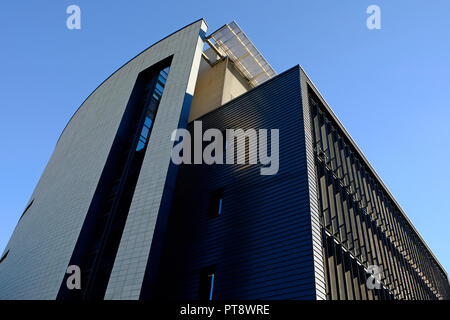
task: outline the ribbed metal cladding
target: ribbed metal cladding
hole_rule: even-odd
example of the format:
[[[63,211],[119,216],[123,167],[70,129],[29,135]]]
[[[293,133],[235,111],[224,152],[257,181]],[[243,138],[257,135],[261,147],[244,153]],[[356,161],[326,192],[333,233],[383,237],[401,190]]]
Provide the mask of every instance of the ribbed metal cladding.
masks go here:
[[[449,299],[450,295],[448,280],[445,272],[431,255],[409,222],[396,206],[357,150],[327,109],[313,88],[309,87],[308,93],[314,143],[316,170],[318,185],[320,220],[322,228],[323,248],[327,298],[335,300],[350,299],[389,300],[395,299],[422,300]],[[371,288],[366,282],[374,265],[380,269],[380,288]]]
[[[318,182],[316,174],[316,168],[314,148],[313,130],[312,125],[308,91],[308,83],[309,79],[301,68],[301,80],[303,121],[304,127],[305,145],[306,159],[308,171],[308,182],[310,202],[311,222],[312,230],[313,252],[315,276],[316,296],[317,300],[326,300],[326,287],[324,265],[322,231],[322,227],[320,221],[320,215],[321,215],[319,203]]]
[[[216,128],[223,130],[229,128],[237,129],[262,128],[280,130],[280,166],[277,174],[270,176],[260,175],[260,165],[181,165],[179,173],[162,256],[156,296],[173,298],[196,299],[199,293],[200,275],[204,268],[215,267],[214,299],[316,299],[315,276],[308,181],[300,84],[300,67],[294,67],[201,118],[203,129]],[[221,216],[208,218],[208,206],[211,192],[223,187],[224,198]]]

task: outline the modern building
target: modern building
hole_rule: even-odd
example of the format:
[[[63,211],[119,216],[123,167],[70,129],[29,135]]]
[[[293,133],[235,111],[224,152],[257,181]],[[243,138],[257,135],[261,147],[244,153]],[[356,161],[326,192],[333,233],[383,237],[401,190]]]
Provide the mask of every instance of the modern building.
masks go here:
[[[163,39],[136,56],[105,80],[81,105],[65,128],[0,260],[0,299],[339,299],[450,299],[448,275],[368,161],[300,66],[296,66],[278,75],[234,21],[208,35],[206,22],[200,19]],[[244,129],[278,129],[279,168],[275,175],[261,175],[262,164],[176,164],[170,160],[174,143],[171,138],[174,129],[185,128],[195,136],[195,121],[201,121],[203,129]],[[72,274],[70,265],[81,269],[81,289],[67,286]],[[235,142],[225,140],[224,149]]]

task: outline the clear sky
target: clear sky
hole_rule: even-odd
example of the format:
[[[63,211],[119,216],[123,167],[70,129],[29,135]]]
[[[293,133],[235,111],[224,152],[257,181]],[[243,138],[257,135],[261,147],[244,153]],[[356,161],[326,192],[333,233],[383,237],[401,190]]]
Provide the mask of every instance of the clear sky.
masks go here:
[[[450,112],[448,94],[450,90],[450,0],[398,0],[394,1],[370,0],[337,1],[333,0],[259,1],[145,1],[127,0],[101,1],[83,0],[31,1],[2,1],[0,12],[0,150],[0,252],[4,248],[48,161],[59,136],[71,116],[88,95],[105,79],[119,67],[151,44],[199,18],[205,18],[209,26],[208,33],[233,20],[237,22],[278,73],[298,64],[303,67],[398,201],[442,264],[450,272],[450,171],[446,163],[450,160]],[[71,3],[81,7],[81,30],[67,30],[66,25],[66,9]],[[366,9],[371,3],[381,7],[381,30],[368,30]]]

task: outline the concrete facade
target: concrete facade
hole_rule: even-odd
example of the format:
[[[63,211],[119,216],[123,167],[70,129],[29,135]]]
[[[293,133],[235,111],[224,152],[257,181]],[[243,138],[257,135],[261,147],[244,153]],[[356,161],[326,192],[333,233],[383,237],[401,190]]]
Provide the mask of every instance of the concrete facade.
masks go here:
[[[202,57],[198,79],[196,86],[190,113],[189,118],[190,122],[219,107],[231,100],[237,97],[251,89],[249,82],[242,76],[234,66],[230,59],[226,57],[217,61],[210,65],[211,62],[207,62],[205,57]]]

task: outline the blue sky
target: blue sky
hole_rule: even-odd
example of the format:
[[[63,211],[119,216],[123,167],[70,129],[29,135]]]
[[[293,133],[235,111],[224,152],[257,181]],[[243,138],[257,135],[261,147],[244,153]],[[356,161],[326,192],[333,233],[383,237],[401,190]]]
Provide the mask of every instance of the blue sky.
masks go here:
[[[450,0],[344,1],[209,1],[79,1],[16,1],[2,2],[0,13],[1,68],[0,77],[0,178],[0,252],[4,248],[51,154],[59,136],[71,116],[88,95],[106,78],[128,60],[159,39],[200,18],[205,18],[209,26],[209,33],[225,23],[235,19],[278,73],[297,64],[301,64],[367,157],[446,269],[450,271],[450,200],[450,172],[445,165],[450,158],[450,112],[448,94],[450,87]],[[366,7],[375,3],[381,7],[381,30],[367,30],[366,25]],[[67,30],[66,25],[66,8],[73,3],[81,7],[81,30]]]

